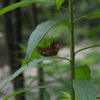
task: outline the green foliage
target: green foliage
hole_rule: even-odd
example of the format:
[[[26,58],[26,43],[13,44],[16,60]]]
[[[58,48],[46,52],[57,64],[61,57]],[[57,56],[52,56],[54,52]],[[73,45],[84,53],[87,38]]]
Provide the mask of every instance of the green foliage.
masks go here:
[[[100,12],[96,12],[98,13],[88,14],[90,15],[84,15],[75,19],[74,22],[83,18],[99,18],[100,16]]]
[[[70,100],[71,98],[70,99],[70,94],[67,93],[62,91],[61,93],[61,97],[57,98],[57,100]]]
[[[97,97],[97,99],[100,99],[100,97]]]
[[[96,100],[96,91],[94,86],[93,83],[86,79],[76,79],[74,80],[73,81],[73,86],[75,91],[79,98],[79,100]]]
[[[7,96],[1,100],[7,100],[12,97],[14,96],[22,93],[33,89],[44,88],[55,89],[53,90],[65,91],[66,93],[66,90],[65,89],[54,86],[37,86],[39,87],[34,87],[23,89],[19,90],[14,93],[10,94],[12,95]],[[45,94],[45,100],[47,98]]]
[[[42,41],[39,43],[38,44],[31,56],[29,62],[33,61],[35,59],[40,55],[37,51],[37,47],[45,48],[43,47],[45,47],[44,42],[46,45],[46,47],[50,46],[50,44],[51,44],[53,40],[57,40],[55,39],[50,39]],[[22,65],[20,66],[23,66],[27,63],[26,58],[26,56],[22,61]],[[21,45],[20,46],[24,51],[27,51],[25,50],[26,48]],[[27,52],[25,52],[25,53],[26,53]]]
[[[30,4],[35,3],[41,3],[43,1],[39,1],[34,0],[30,1],[25,1],[14,4],[10,5],[11,6],[5,7],[5,8],[0,10],[0,15],[1,15],[7,12],[17,8],[20,7]]]
[[[77,79],[80,78],[90,79],[89,80],[91,79],[90,71],[90,68],[86,65],[82,65],[82,66],[77,67],[75,71],[75,75]]]
[[[41,62],[48,59],[53,59],[55,57],[44,57],[46,58],[41,58],[37,60],[35,60],[29,63],[27,67],[27,65],[25,65],[18,70],[8,78],[8,79],[3,85],[0,89],[0,91],[11,81],[21,73],[26,69],[37,63]]]
[[[72,27],[70,23],[66,21],[62,21],[61,24],[69,28],[70,29],[72,29]]]
[[[27,64],[23,66],[19,69],[7,79],[7,81],[1,86],[0,91],[1,91],[9,82],[12,81],[15,77],[17,77],[20,73],[22,73],[25,69],[32,67],[32,65],[39,63],[40,62],[44,61],[45,60],[53,59],[53,58],[59,58],[59,57],[44,57],[44,58],[41,58],[37,60],[34,60],[30,62],[28,65]],[[66,58],[62,58],[62,59],[66,59],[67,60]],[[61,57],[60,57],[61,58]]]
[[[70,62],[71,74],[71,78],[70,80],[64,79],[62,77],[63,71],[61,72],[60,73],[58,65],[55,67],[52,63],[52,71],[48,70],[46,73],[46,75],[55,79],[56,79],[56,81],[62,85],[63,85],[63,87],[49,86],[44,86],[32,87],[24,89],[22,89],[11,94],[2,99],[2,100],[6,100],[16,95],[29,91],[33,89],[42,88],[47,88],[57,90],[61,92],[63,91],[63,95],[67,95],[68,92],[68,96],[64,96],[62,99],[61,97],[57,100],[68,100],[71,98],[67,98],[70,94],[72,99],[73,100],[75,100],[75,92],[78,96],[78,99],[81,100],[96,100],[96,91],[94,86],[90,80],[91,78],[90,72],[91,72],[89,67],[87,65],[83,65],[78,67],[75,69],[75,62],[74,64],[75,58],[75,54],[81,51],[92,48],[97,47],[99,47],[100,45],[88,46],[90,47],[83,48],[74,52],[74,25],[72,24],[78,20],[85,18],[99,18],[100,16],[100,12],[95,13],[91,14],[83,15],[82,16],[77,18],[73,21],[73,8],[72,10],[74,0],[69,0],[69,10],[61,6],[64,1],[65,0],[56,0],[56,5],[58,9],[61,8],[67,12],[70,16],[69,16],[70,21],[55,20],[51,20],[38,25],[35,30],[34,30],[30,36],[28,43],[28,49],[27,47],[26,57],[23,62],[22,67],[9,77],[7,81],[1,86],[0,91],[11,81],[26,69],[29,68],[35,64],[39,63],[45,60],[50,60],[56,58],[56,59],[58,58],[62,59],[67,60]],[[43,38],[50,29],[59,23],[65,26],[70,29],[70,55],[71,55],[70,59],[62,57],[45,57],[37,59],[36,59],[39,55],[39,54],[36,49],[39,45],[39,47],[44,47],[44,41],[42,41]],[[25,1],[14,4],[0,10],[0,15],[1,15],[9,11],[19,7],[34,3],[41,3],[45,1],[31,0],[33,1]],[[45,96],[44,100],[50,100],[50,95],[45,90]],[[54,39],[50,39],[45,41],[46,42],[46,46],[49,46],[51,42]],[[26,47],[25,49],[20,43],[20,47],[25,51],[26,51]],[[58,75],[58,77],[55,76]],[[74,86],[74,91],[73,89]],[[74,73],[75,71],[75,75]],[[76,76],[76,80],[75,78]],[[67,74],[67,71],[66,72]]]
[[[47,100],[51,100],[49,93],[46,91],[44,93],[44,98],[42,99]]]
[[[86,37],[93,41],[94,42],[93,40],[98,41],[100,36],[99,29],[100,31],[100,27],[97,23],[94,27],[94,25],[90,25],[93,26],[93,27],[89,29],[87,35],[86,33]],[[91,24],[92,24],[92,23],[91,22]],[[95,23],[94,22],[94,24],[95,24]]]
[[[56,20],[51,20],[53,21],[48,21],[37,26],[37,27],[32,33],[29,39],[27,52],[26,57],[26,59],[27,63],[28,63],[32,55],[32,52],[33,54],[36,47],[41,40],[44,36],[52,27],[61,22],[61,24],[63,24],[69,28],[71,28],[70,24],[66,21]]]
[[[28,44],[28,47],[26,57],[27,63],[29,63],[30,58],[36,47],[41,40],[44,36],[49,30],[51,28],[57,24],[61,22],[61,20],[56,20],[54,21],[49,21],[41,24],[37,26],[37,27],[33,32],[30,37]]]
[[[57,7],[58,11],[61,5],[62,5],[65,0],[56,0],[56,4],[60,6]]]

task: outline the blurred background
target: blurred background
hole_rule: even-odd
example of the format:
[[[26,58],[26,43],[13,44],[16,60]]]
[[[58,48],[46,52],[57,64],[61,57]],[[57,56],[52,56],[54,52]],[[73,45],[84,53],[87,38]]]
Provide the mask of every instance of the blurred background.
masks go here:
[[[56,20],[54,19],[63,20],[68,20],[68,13],[62,9],[58,10],[57,10],[55,6],[52,6],[52,4],[48,4],[45,3],[41,4],[33,4],[22,7],[9,12],[1,16],[0,17],[0,87],[5,82],[8,77],[18,69],[21,67],[21,62],[25,55],[28,40],[30,35],[35,28],[38,24],[49,20]],[[70,77],[70,66],[69,62],[62,60],[51,60],[49,61],[45,61],[38,64],[26,70],[5,87],[0,94],[0,100],[4,97],[12,93],[16,90],[25,87],[23,86],[29,87],[31,86],[48,85],[66,87],[67,82]],[[76,22],[75,23],[75,50],[79,50],[80,49],[88,46],[100,44],[100,18],[96,18],[98,19],[83,19]],[[92,81],[95,85],[97,93],[97,96],[100,96],[100,47],[90,49],[79,52],[76,56],[76,66],[83,65],[85,64],[89,66],[91,70],[91,79]],[[63,92],[56,91],[48,89],[41,89],[37,90],[33,90],[22,94],[17,96],[10,99],[8,100],[65,100],[67,99],[69,95]],[[70,44],[69,35],[70,37],[69,29],[59,24],[52,28],[48,33],[43,39],[44,40],[46,39],[57,38],[57,39],[59,43],[60,49],[58,53],[58,56],[63,57],[68,57],[68,59],[70,54],[69,50]],[[75,0],[74,5],[74,18],[76,18],[83,15],[89,14],[100,11],[100,0],[88,0]],[[26,0],[0,0],[0,9],[17,2],[24,1]],[[63,7],[68,8],[68,2],[67,0],[63,3]],[[51,0],[51,3],[54,3],[54,0]]]

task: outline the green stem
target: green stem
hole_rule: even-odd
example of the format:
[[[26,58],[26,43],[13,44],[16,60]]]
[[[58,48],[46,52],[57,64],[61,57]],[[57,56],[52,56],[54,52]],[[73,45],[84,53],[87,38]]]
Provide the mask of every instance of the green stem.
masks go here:
[[[81,51],[92,48],[96,47],[100,47],[100,45],[95,45],[87,47],[77,50],[75,53],[75,54]]]
[[[73,7],[72,0],[69,0],[69,22],[71,23],[72,27],[70,37],[70,52],[71,66],[71,81],[72,79],[71,84],[71,100],[75,100],[75,93],[73,87],[73,79],[75,79],[75,70],[74,72],[75,68],[75,63],[74,59],[75,61],[74,56],[74,29],[73,16]]]
[[[64,59],[69,61],[71,64],[71,60],[67,58],[63,57],[54,57],[57,58]]]

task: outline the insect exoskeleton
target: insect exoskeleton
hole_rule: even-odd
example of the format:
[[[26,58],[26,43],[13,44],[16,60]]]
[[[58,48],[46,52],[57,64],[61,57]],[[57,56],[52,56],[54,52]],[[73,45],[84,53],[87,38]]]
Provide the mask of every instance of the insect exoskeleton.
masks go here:
[[[52,40],[54,41],[50,44],[50,46],[42,48],[41,47],[37,47],[37,50],[39,54],[46,57],[50,56],[54,56],[57,55],[57,54],[59,50],[59,46],[57,41],[56,40]]]

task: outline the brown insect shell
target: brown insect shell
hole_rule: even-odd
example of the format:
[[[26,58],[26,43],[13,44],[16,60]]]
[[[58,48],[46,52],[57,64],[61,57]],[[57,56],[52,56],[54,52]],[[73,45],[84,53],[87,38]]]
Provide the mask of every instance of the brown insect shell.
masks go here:
[[[51,45],[49,46],[54,47],[58,45],[58,42],[57,41],[53,41]]]
[[[42,55],[43,56],[47,56],[45,57],[49,56],[52,56],[57,55],[59,49],[58,44],[58,42],[57,41],[53,41],[49,47],[41,48],[42,47],[37,47],[37,49],[38,53]]]

